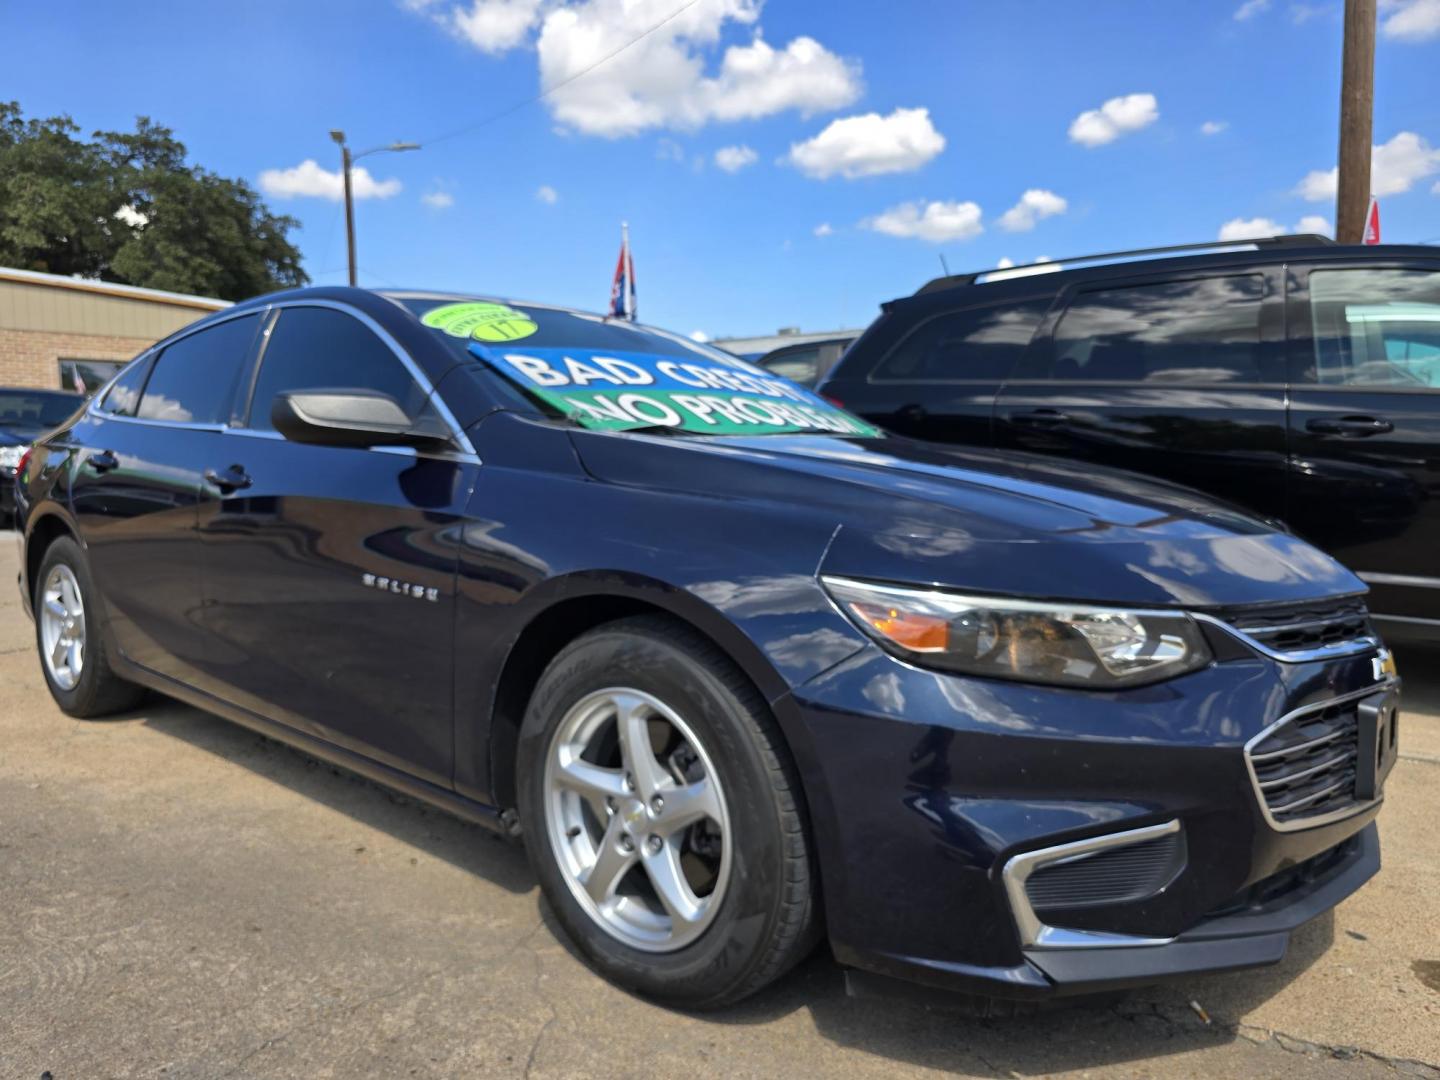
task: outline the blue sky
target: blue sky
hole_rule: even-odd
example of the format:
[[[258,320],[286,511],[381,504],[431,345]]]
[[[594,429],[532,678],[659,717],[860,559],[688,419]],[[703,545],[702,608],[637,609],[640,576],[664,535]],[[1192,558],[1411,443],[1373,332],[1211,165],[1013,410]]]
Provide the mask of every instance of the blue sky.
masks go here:
[[[631,222],[641,318],[679,331],[720,336],[867,324],[882,300],[907,293],[940,271],[939,254],[956,270],[1124,247],[1210,239],[1229,229],[1297,229],[1308,216],[1334,220],[1326,173],[1335,161],[1341,3],[1258,0],[1219,2],[873,0],[402,0],[86,3],[0,4],[0,98],[17,98],[29,116],[69,113],[84,129],[127,127],[142,113],[173,128],[199,164],[262,186],[273,209],[297,216],[307,272],[320,284],[344,280],[343,216],[334,192],[338,153],[326,132],[343,127],[357,149],[401,139],[425,142],[422,151],[366,158],[373,189],[357,208],[361,284],[430,286],[599,308],[606,302],[623,220]],[[1385,240],[1440,240],[1440,0],[1381,0],[1375,131]],[[541,101],[475,126],[576,74],[668,17],[663,26]]]

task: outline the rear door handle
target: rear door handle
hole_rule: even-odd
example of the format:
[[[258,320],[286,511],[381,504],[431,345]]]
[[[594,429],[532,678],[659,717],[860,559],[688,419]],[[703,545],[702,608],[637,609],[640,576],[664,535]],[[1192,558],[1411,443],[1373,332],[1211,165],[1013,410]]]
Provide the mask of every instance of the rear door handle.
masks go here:
[[[252,479],[244,470],[242,466],[233,465],[222,471],[218,471],[212,468],[205,470],[204,475],[205,480],[225,494],[235,490],[247,488],[251,485]]]
[[[1306,428],[1310,433],[1336,435],[1347,438],[1360,438],[1393,432],[1394,424],[1385,418],[1355,415],[1335,418],[1312,418],[1306,422]]]
[[[120,461],[111,451],[103,450],[91,454],[86,460],[86,464],[97,472],[102,473],[118,467]]]
[[[1041,408],[1025,412],[1014,413],[1009,416],[1010,422],[1017,425],[1027,427],[1048,428],[1057,427],[1067,423],[1069,419],[1068,415],[1058,410],[1047,408]]]

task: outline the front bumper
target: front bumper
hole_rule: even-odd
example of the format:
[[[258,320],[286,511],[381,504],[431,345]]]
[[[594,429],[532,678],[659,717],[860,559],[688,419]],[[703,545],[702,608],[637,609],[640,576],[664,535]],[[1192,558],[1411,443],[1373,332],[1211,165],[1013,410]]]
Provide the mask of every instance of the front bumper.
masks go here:
[[[1268,821],[1246,761],[1245,745],[1277,718],[1315,703],[1380,689],[1370,655],[1306,664],[1280,664],[1261,658],[1223,663],[1162,685],[1116,693],[1086,693],[952,676],[910,667],[874,649],[854,657],[797,690],[791,699],[810,751],[801,762],[816,832],[831,941],[838,960],[850,967],[946,989],[1008,997],[1041,997],[1121,988],[1178,976],[1274,963],[1283,957],[1291,931],[1356,891],[1379,868],[1378,799],[1312,828],[1278,830]],[[1184,834],[1183,869],[1153,894],[1045,915],[1067,931],[1039,941],[1017,916],[1011,868],[1028,853],[1138,830],[1162,830],[1169,822]]]

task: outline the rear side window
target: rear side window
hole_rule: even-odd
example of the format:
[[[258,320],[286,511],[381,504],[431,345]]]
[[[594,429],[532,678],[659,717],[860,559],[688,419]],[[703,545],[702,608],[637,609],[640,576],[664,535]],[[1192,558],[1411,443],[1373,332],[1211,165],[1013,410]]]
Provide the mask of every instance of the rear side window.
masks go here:
[[[342,311],[318,307],[282,308],[263,355],[250,410],[250,427],[263,430],[274,429],[270,417],[277,393],[323,389],[360,389],[378,391],[394,399],[413,418],[418,418],[428,397],[393,351],[363,323]]]
[[[1261,381],[1261,315],[1266,286],[1263,274],[1247,274],[1083,292],[1074,299],[1056,328],[1052,379],[1059,381],[1091,380],[1187,384],[1250,383]]]
[[[1052,301],[1048,297],[1001,305],[989,305],[941,314],[924,321],[891,350],[874,372],[871,378],[886,381],[1004,381],[1029,342]]]
[[[1440,387],[1440,272],[1396,269],[1315,270],[1310,276],[1310,297],[1314,348],[1314,366],[1307,374],[1308,381],[1331,385],[1361,386],[1409,390]]]
[[[234,318],[188,335],[165,348],[154,363],[136,411],[137,417],[155,420],[204,424],[219,424],[229,421],[233,388],[240,370],[246,361],[259,319],[258,314]]]
[[[806,386],[813,386],[816,380],[820,357],[820,350],[818,346],[814,348],[796,350],[762,360],[760,366],[777,375]]]
[[[119,416],[134,417],[139,404],[141,394],[150,366],[150,359],[146,358],[133,363],[122,372],[107,392],[100,406],[102,410]]]

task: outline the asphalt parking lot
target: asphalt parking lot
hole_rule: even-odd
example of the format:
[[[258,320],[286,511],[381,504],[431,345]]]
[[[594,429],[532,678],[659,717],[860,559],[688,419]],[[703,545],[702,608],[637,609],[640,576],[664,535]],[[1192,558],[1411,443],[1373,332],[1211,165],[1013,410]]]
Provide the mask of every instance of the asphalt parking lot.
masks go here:
[[[725,1013],[696,1016],[666,1011],[616,991],[591,974],[556,938],[520,848],[201,712],[159,699],[113,721],[75,722],[58,713],[46,692],[14,587],[14,546],[0,544],[0,1077],[109,1077],[680,1076],[907,1076],[949,1072],[977,1076],[1440,1076],[1440,653],[1402,653],[1408,709],[1382,826],[1385,869],[1365,890],[1297,935],[1288,959],[1275,969],[1184,983],[1021,1021],[976,1022],[906,1002],[847,998],[841,974],[823,951],[770,992]]]

